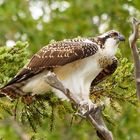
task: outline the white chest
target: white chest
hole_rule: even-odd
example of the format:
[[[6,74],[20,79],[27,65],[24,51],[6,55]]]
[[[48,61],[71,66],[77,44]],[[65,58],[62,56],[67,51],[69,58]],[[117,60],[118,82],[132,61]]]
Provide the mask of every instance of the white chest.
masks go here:
[[[76,94],[89,94],[89,91],[92,80],[100,73],[102,69],[100,67],[98,61],[98,55],[94,55],[94,56],[89,57],[78,61],[64,66],[56,69],[55,72],[58,76],[59,78],[66,88],[67,88],[72,92]]]

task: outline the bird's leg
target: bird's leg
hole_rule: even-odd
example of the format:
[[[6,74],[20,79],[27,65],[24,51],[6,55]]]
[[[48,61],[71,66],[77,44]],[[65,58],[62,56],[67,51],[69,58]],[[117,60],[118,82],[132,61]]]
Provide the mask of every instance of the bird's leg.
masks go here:
[[[93,103],[90,98],[90,84],[85,82],[84,80],[81,85],[81,93],[79,95],[80,99],[81,99],[79,103],[79,108],[78,113],[79,111],[81,115],[83,115],[87,112],[89,112],[92,108],[96,108],[96,104]]]
[[[78,114],[82,116],[85,116],[85,112],[86,114],[93,106],[92,102],[84,100],[83,100],[79,103],[78,110]]]
[[[93,102],[88,98],[88,100],[86,99],[87,100],[83,100],[79,103],[78,112],[75,114],[80,116],[82,116],[80,117],[87,118],[85,117],[92,113],[95,112],[96,112],[97,108],[99,108],[100,107],[103,111],[105,107],[105,106],[103,102],[96,104]]]
[[[82,96],[81,100],[79,104],[78,111],[79,115],[84,116],[86,116],[84,115],[88,113],[86,112],[90,112],[91,109],[94,109],[98,106],[92,102],[87,93],[86,95],[82,95]]]

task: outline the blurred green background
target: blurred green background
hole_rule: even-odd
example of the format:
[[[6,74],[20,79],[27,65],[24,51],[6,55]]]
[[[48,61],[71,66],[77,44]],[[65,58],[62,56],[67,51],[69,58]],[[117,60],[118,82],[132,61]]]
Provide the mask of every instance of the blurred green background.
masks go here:
[[[87,37],[91,36],[95,36],[102,33],[112,29],[117,30],[126,36],[126,43],[120,45],[122,56],[128,58],[131,64],[132,60],[128,41],[128,37],[131,32],[131,18],[136,17],[140,19],[140,0],[64,0],[66,1],[60,0],[0,0],[0,46],[6,46],[10,49],[17,41],[28,42],[29,44],[28,48],[29,58],[37,51],[43,46],[47,44],[52,40],[61,40],[67,38],[73,38],[78,36]],[[52,132],[49,131],[48,121],[44,119],[43,125],[38,129],[38,133],[35,133],[27,129],[25,129],[30,136],[34,136],[31,139],[44,140],[97,140],[96,133],[93,129],[88,122],[84,121],[75,120],[72,126],[70,124],[71,117],[68,115],[62,118],[58,117],[56,113],[54,128]],[[109,129],[113,132],[114,138],[117,140],[140,140],[140,109],[136,106],[134,106],[129,103],[122,104],[121,112],[117,114],[115,111],[111,110],[108,111],[114,122],[113,125],[109,123],[108,124]],[[0,124],[0,139],[5,140],[19,140],[18,136],[17,136],[13,129],[10,125],[4,125]],[[131,84],[128,83],[130,90],[131,93]],[[20,65],[20,60],[16,62]],[[133,85],[132,92],[135,90]],[[26,53],[24,55],[28,56]]]

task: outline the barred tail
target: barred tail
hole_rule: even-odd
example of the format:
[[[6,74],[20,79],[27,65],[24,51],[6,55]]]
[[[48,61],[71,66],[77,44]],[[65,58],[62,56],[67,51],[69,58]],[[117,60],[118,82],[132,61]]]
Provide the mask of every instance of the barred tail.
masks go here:
[[[16,99],[23,95],[24,95],[26,94],[22,91],[21,87],[24,85],[20,83],[17,84],[14,84],[4,87],[0,89],[0,92],[12,100]]]

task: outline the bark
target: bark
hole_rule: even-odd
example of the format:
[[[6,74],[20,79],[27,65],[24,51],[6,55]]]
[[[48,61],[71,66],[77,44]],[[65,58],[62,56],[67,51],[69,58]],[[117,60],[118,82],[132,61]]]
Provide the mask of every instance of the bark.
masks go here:
[[[135,76],[136,88],[137,96],[140,102],[140,61],[139,54],[137,46],[137,41],[139,37],[139,29],[140,21],[139,21],[135,18],[133,18],[132,23],[133,31],[129,38],[129,42],[133,58],[134,62],[134,66],[135,70],[134,69]]]

